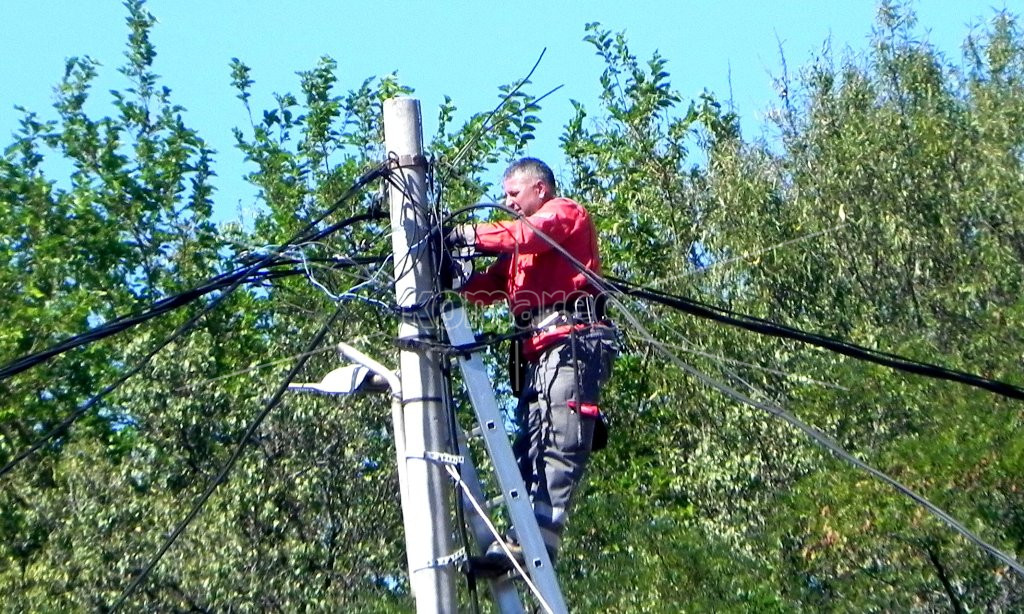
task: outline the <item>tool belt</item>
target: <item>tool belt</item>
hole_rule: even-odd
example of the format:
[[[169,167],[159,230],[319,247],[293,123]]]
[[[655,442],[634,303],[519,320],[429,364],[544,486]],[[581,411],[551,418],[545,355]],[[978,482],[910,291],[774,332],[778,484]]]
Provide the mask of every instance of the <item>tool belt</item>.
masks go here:
[[[585,323],[594,323],[606,319],[606,307],[607,299],[606,295],[595,295],[579,292],[571,295],[567,300],[550,305],[527,310],[516,315],[516,326],[518,330],[537,329],[553,325],[559,325]],[[558,316],[564,316],[561,320]]]
[[[593,324],[606,319],[605,307],[607,302],[607,296],[578,292],[571,295],[568,300],[543,307],[536,308],[522,312],[515,317],[516,329],[522,331],[534,331],[551,326],[559,326],[577,324]],[[510,385],[514,396],[519,397],[526,384],[528,365],[522,354],[523,337],[516,337],[510,345],[508,368]]]

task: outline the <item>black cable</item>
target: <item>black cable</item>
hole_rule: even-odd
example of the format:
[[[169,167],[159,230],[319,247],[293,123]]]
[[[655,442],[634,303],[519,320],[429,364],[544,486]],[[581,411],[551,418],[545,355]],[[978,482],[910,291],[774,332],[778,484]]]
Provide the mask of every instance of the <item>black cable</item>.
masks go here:
[[[142,370],[158,352],[191,330],[200,319],[216,307],[220,299],[218,299],[193,316],[170,335],[154,347],[135,365],[112,383],[90,398],[71,414],[40,437],[14,457],[0,469],[1,478],[45,445],[50,440],[60,435],[110,393]],[[259,277],[251,276],[240,281],[248,283],[267,279],[306,274],[303,270],[294,269],[285,271],[262,271]],[[371,257],[364,260],[372,262],[379,262],[381,257]],[[344,259],[343,262],[347,267],[349,259]],[[358,258],[351,261],[358,261],[364,259]]]
[[[744,395],[735,389],[717,382],[696,369],[686,364],[655,342],[655,346],[674,364],[702,382],[731,397],[746,404],[780,418],[807,435],[814,441],[839,458],[868,473],[926,509],[941,521],[997,559],[1009,566],[1020,575],[1024,577],[1024,567],[1014,558],[1000,549],[984,540],[945,511],[924,497],[882,471],[855,457],[822,431],[806,423],[776,404],[759,402]]]
[[[493,333],[482,333],[478,335],[475,343],[460,345],[453,345],[449,343],[421,337],[401,339],[396,342],[399,348],[414,351],[424,348],[450,356],[467,355],[472,354],[507,341],[512,341],[526,338],[536,333],[539,329],[529,328],[524,328],[512,333],[500,335]]]
[[[197,516],[214,491],[224,480],[237,461],[250,439],[273,408],[277,406],[288,387],[311,356],[311,351],[319,346],[342,311],[341,306],[334,312],[326,323],[314,336],[296,363],[289,371],[280,385],[261,411],[248,427],[230,457],[196,502],[190,512],[177,526],[142,571],[122,593],[108,610],[112,612],[117,611],[152,571],[163,556],[187,527]]]
[[[433,246],[427,243],[438,237],[434,231],[437,226],[433,224],[428,215],[426,220],[420,220],[414,225],[414,229],[428,228],[422,235],[411,237],[411,243],[407,237],[408,248],[402,262],[396,262],[394,266],[394,279],[400,279],[411,272],[421,261],[424,256],[424,249],[429,254],[433,254]],[[406,186],[402,185],[393,173],[384,178],[386,182],[400,192],[408,202],[416,202],[417,198],[412,194]],[[388,162],[395,165],[399,163],[394,154],[390,154]]]
[[[457,166],[475,143],[488,131],[497,126],[497,122],[493,125],[488,125],[493,117],[516,95],[523,86],[527,84],[541,62],[546,52],[546,48],[544,48],[533,66],[525,77],[518,81],[516,85],[506,94],[495,108],[490,111],[478,128],[466,141],[453,158],[449,161],[443,158],[438,161],[448,167],[437,179],[437,200],[440,204],[441,193],[447,181],[457,169]],[[524,108],[525,110],[538,109],[539,103],[562,88],[565,84],[560,84],[535,99],[530,100]]]
[[[157,301],[141,312],[122,316],[82,333],[68,338],[43,350],[22,356],[0,367],[0,380],[13,376],[70,350],[121,332],[163,314],[183,306],[227,285],[237,289],[236,282],[269,265],[287,248],[296,243],[320,239],[348,225],[372,219],[380,219],[383,214],[375,213],[356,215],[331,225],[321,231],[310,234],[315,227],[371,181],[387,173],[386,168],[382,165],[372,169],[359,178],[329,209],[310,222],[290,239],[256,261],[241,268],[216,276],[199,286]]]
[[[4,476],[29,457],[44,446],[46,442],[60,435],[104,398],[129,379],[140,372],[158,352],[194,328],[201,318],[214,309],[244,282],[253,280],[253,276],[237,275],[232,276],[221,275],[207,284],[209,288],[188,301],[178,304],[174,308],[178,307],[226,285],[227,289],[199,312],[190,318],[170,335],[155,346],[130,369],[89,399],[68,416],[15,456],[0,469],[0,477]],[[255,281],[294,274],[303,274],[303,271],[263,271]],[[352,223],[366,219],[366,214],[348,218],[345,222]],[[360,262],[360,258],[339,260],[344,264]],[[343,198],[351,197],[355,192],[354,186]],[[278,266],[279,262],[271,261],[265,266]],[[140,323],[160,314],[155,314],[142,319]],[[257,262],[244,270],[249,270],[260,264]],[[339,223],[331,226],[340,228]],[[379,257],[370,257],[373,261]],[[199,292],[195,289],[187,292]]]
[[[193,329],[200,319],[217,307],[220,303],[224,299],[246,279],[239,278],[222,294],[176,329],[173,333],[148,351],[134,366],[93,396],[63,420],[37,439],[14,457],[0,469],[0,477],[5,475],[30,456],[44,446],[46,442],[60,435],[105,397],[133,376],[140,372],[158,352]]]
[[[151,349],[131,368],[88,400],[63,420],[37,439],[30,445],[15,456],[0,469],[1,478],[30,456],[44,446],[46,442],[60,435],[110,393],[130,378],[140,372],[159,351],[190,331],[198,323],[201,318],[214,309],[219,302],[219,298],[194,315],[171,334]]]
[[[190,331],[202,317],[218,306],[221,296],[215,301],[205,307],[183,324],[170,335],[154,347],[136,364],[112,383],[90,398],[71,414],[20,452],[0,469],[1,478],[30,456],[44,446],[46,442],[60,435],[110,393],[142,370],[155,355],[165,347]],[[262,271],[259,277],[252,276],[235,282],[236,283],[257,281],[295,275],[303,275],[304,271],[296,269],[284,271]],[[224,296],[232,291],[235,286],[231,286]],[[379,261],[378,257],[372,257],[370,261]]]
[[[12,361],[0,368],[0,379],[4,379],[29,369],[47,360],[72,349],[105,338],[142,323],[152,318],[183,306],[221,287],[219,278],[215,278],[204,285],[158,301],[150,306],[146,311],[131,315],[123,316],[85,332],[68,338],[46,349],[26,355]]]
[[[752,316],[705,304],[692,299],[636,285],[621,279],[605,277],[611,284],[622,293],[655,302],[689,314],[766,335],[794,340],[819,347],[860,360],[875,363],[886,367],[932,378],[950,381],[969,386],[986,390],[1008,398],[1024,400],[1024,389],[1009,383],[982,377],[978,375],[933,364],[914,360],[910,358],[862,346],[839,339],[805,331]]]
[[[371,264],[381,264],[391,257],[388,255],[377,255],[375,256],[341,257],[337,256],[331,257],[311,257],[303,259],[285,258],[279,258],[267,266],[271,267],[300,264],[304,262],[319,263],[330,265],[328,268],[342,268],[360,266]]]
[[[932,378],[946,380],[989,391],[1008,398],[1024,400],[1024,389],[1009,383],[991,379],[967,372],[953,369],[866,347],[835,338],[808,332],[755,317],[712,306],[687,298],[636,285],[624,280],[608,276],[599,278],[602,285],[607,285],[625,294],[665,305],[686,313],[762,334],[795,340],[886,367]],[[497,208],[525,221],[522,215],[508,207],[491,203],[480,203],[455,211],[445,219],[446,225],[452,218],[473,210],[485,208]],[[562,248],[540,231],[530,226],[540,237],[557,248]],[[577,268],[584,266],[572,259]],[[566,257],[573,258],[566,252],[562,252]]]
[[[450,164],[450,169],[454,169],[454,166],[460,162],[462,157],[469,149],[490,127],[487,125],[490,121],[529,80],[541,62],[546,52],[546,46],[541,52],[535,63],[526,76],[518,82],[516,86],[504,96],[497,106],[489,113],[481,124],[480,129],[470,137],[460,150],[458,151]],[[442,177],[442,181],[447,179],[451,173],[449,172]]]
[[[1024,577],[1024,567],[1013,557],[982,539],[936,505],[890,476],[853,456],[820,430],[804,422],[779,406],[760,403],[727,386],[721,385],[699,371],[687,365],[666,349],[657,341],[650,337],[656,348],[672,362],[701,381],[741,402],[780,418],[802,431],[816,443],[835,455],[892,487],[925,508],[948,526],[983,549],[992,556],[1005,563],[1020,575]],[[475,209],[493,208],[505,211],[519,219],[562,255],[600,290],[622,292],[599,275],[590,270],[548,235],[531,224],[522,214],[504,206],[490,203],[481,203],[455,211],[446,218],[446,223],[456,216]],[[620,304],[624,314],[634,326],[646,332],[643,326]]]

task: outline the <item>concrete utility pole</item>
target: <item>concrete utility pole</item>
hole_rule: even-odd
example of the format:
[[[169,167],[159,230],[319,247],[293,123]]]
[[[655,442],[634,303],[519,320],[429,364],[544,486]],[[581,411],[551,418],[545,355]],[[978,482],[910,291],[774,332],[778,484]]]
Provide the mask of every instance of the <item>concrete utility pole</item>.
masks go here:
[[[419,614],[456,612],[454,566],[439,564],[438,560],[452,554],[452,529],[447,484],[443,467],[426,459],[427,452],[452,452],[443,410],[440,363],[438,353],[425,351],[401,351],[400,360],[407,454],[406,467],[408,503],[404,507],[416,516],[405,520],[410,581]],[[426,162],[422,154],[422,127],[419,100],[408,97],[396,97],[383,102],[383,119],[386,155],[392,159],[393,179],[401,188],[389,186],[397,305],[406,308],[425,304],[431,295],[432,282],[435,277],[426,203]],[[423,312],[406,312],[399,328],[399,340],[436,337],[433,326]]]

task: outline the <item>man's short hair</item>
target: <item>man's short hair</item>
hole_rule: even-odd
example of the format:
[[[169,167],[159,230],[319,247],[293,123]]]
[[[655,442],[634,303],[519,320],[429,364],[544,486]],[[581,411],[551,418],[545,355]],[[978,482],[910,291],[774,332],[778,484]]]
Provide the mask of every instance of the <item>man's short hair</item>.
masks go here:
[[[503,177],[507,178],[517,173],[522,173],[527,174],[540,180],[550,188],[552,197],[557,193],[557,185],[552,171],[549,166],[539,159],[530,157],[525,157],[512,162],[505,171]]]

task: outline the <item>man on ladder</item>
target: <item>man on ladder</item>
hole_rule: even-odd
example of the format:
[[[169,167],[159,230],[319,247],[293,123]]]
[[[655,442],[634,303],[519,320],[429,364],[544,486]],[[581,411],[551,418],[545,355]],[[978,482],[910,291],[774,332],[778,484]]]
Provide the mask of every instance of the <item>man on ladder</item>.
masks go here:
[[[604,298],[592,280],[600,271],[597,233],[588,212],[572,199],[556,197],[556,184],[551,168],[536,158],[522,158],[509,166],[502,179],[506,205],[521,216],[516,220],[455,227],[446,238],[451,247],[473,247],[482,252],[499,254],[497,261],[484,272],[475,274],[459,289],[469,301],[482,305],[507,300],[518,329],[524,333],[513,345],[510,360],[511,387],[519,400],[516,413],[519,432],[513,448],[548,554],[555,560],[573,496],[583,476],[591,451],[603,447],[608,436],[600,405],[600,389],[610,375],[616,348],[616,332],[606,317]],[[512,568],[506,549],[522,563],[522,551],[512,529],[504,547],[497,541],[488,548],[484,558],[499,573]]]

